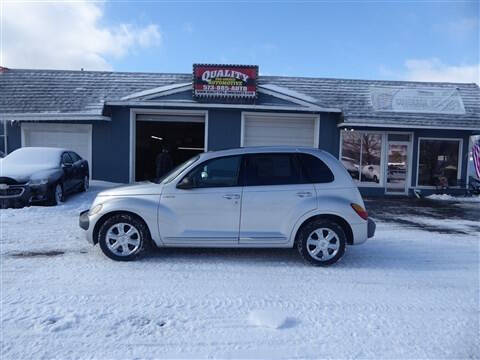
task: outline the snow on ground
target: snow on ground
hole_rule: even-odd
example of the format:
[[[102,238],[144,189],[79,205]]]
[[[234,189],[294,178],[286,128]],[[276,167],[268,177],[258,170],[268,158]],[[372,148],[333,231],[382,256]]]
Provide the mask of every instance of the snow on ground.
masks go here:
[[[436,200],[450,201],[461,202],[479,202],[480,204],[480,196],[476,195],[468,197],[462,196],[454,196],[446,194],[433,194],[426,197],[427,199]]]
[[[78,213],[88,207],[97,192],[108,184],[95,184],[89,193],[71,196],[62,206],[0,210],[1,303],[2,359],[201,358],[479,358],[479,233],[469,226],[469,234],[440,234],[406,227],[400,223],[378,223],[376,238],[360,246],[348,248],[344,259],[334,267],[316,268],[304,264],[294,250],[161,249],[136,263],[115,263],[102,255],[100,249],[89,245],[78,227]]]

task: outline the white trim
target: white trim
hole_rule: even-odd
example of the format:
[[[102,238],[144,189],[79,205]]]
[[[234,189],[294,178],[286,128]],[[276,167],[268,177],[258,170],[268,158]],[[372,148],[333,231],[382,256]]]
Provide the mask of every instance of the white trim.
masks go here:
[[[461,174],[463,163],[462,153],[463,151],[463,138],[449,138],[427,137],[417,137],[417,159],[416,177],[415,188],[422,189],[435,189],[437,186],[423,185],[418,185],[419,176],[420,154],[420,144],[421,140],[430,140],[451,141],[455,141],[459,143],[458,156],[457,181],[461,179]],[[451,188],[459,188],[455,186]]]
[[[320,115],[318,114],[297,114],[287,113],[265,112],[255,112],[241,111],[241,122],[240,143],[240,147],[244,147],[245,125],[245,116],[266,117],[290,117],[310,119],[314,120],[314,147],[319,149]]]
[[[413,129],[411,128],[420,129],[440,129],[461,130],[476,130],[480,133],[480,127],[466,127],[438,126],[434,126],[412,125],[408,125],[386,124],[377,124],[355,123],[350,123],[342,122],[337,125],[337,127],[351,127],[355,126],[360,127],[372,127],[385,128],[389,128],[393,129],[398,128]]]
[[[174,101],[160,101],[162,102],[154,101],[150,102],[150,101],[110,101],[105,104],[109,106],[122,106],[141,107],[152,106],[170,108],[180,108],[178,107],[188,108],[205,109],[216,108],[256,110],[265,110],[305,112],[342,112],[338,109],[330,108],[322,108],[317,106],[303,107],[296,107],[276,105],[234,104],[212,103],[198,103],[187,100],[176,100]]]
[[[137,114],[152,114],[173,115],[177,116],[186,115],[192,116],[193,115],[204,116],[204,145],[206,152],[208,149],[208,111],[202,110],[186,110],[182,109],[178,110],[174,109],[154,109],[134,108],[130,108],[130,135],[129,142],[130,146],[129,157],[129,182],[134,184],[135,180],[135,167],[136,145],[136,118]]]
[[[336,108],[324,108],[318,104],[318,100],[305,94],[285,88],[269,84],[257,85],[257,91],[284,100],[306,107],[298,109],[292,106],[270,105],[238,104],[208,103],[196,102],[189,100],[181,100],[149,102],[144,101],[150,99],[173,94],[189,90],[193,90],[193,85],[190,81],[189,83],[172,84],[138,92],[126,96],[117,101],[107,101],[106,105],[143,106],[175,106],[205,108],[229,108],[275,110],[302,111],[325,112],[331,112],[340,113],[342,109]]]
[[[129,95],[123,97],[119,100],[129,100],[142,97],[145,97],[145,99],[168,95],[173,94],[187,90],[192,89],[192,82],[185,83],[180,83],[167,85],[133,93]]]
[[[111,121],[111,118],[107,116],[79,113],[71,113],[67,114],[59,113],[26,113],[22,114],[0,114],[0,119],[10,121],[89,121],[93,120],[102,121]]]
[[[286,88],[281,87],[273,84],[264,84],[258,85],[258,89],[262,92],[279,98],[291,101],[297,100],[299,104],[313,104],[318,105],[318,99],[312,97],[308,95]]]
[[[87,129],[88,139],[88,159],[85,159],[88,161],[90,177],[92,180],[93,168],[93,139],[93,126],[90,124],[81,124],[61,123],[63,124],[42,123],[41,125],[49,129],[44,128],[45,130],[50,131],[56,132],[56,131],[60,132],[65,130],[65,126],[69,127],[74,133],[76,129]],[[26,147],[26,131],[30,131],[41,130],[36,126],[40,124],[28,123],[21,123],[21,147]],[[68,148],[66,149],[74,151]]]

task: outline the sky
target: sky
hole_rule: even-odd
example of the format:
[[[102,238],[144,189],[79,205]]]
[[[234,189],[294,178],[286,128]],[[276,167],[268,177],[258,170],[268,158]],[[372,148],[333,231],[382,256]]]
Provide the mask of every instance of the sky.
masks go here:
[[[479,82],[479,29],[480,1],[200,1],[124,1],[114,0],[98,2],[80,0],[68,1],[40,1],[0,0],[0,65],[12,68],[35,68],[162,72],[192,72],[192,63],[223,63],[259,65],[260,75],[273,75],[430,81]]]

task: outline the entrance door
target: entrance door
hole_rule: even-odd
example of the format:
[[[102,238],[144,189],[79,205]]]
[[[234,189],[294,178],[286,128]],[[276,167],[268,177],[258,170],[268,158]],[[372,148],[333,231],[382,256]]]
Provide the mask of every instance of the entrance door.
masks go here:
[[[387,174],[386,193],[393,194],[407,194],[408,184],[409,154],[409,142],[389,141],[388,144],[387,167]]]

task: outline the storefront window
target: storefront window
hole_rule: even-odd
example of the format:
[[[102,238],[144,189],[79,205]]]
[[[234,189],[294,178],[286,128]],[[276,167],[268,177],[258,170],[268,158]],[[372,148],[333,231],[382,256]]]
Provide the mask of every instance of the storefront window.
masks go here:
[[[342,162],[354,180],[361,183],[380,184],[382,177],[381,164],[382,142],[382,135],[380,134],[352,131],[346,131],[342,133]]]
[[[459,157],[458,157],[460,145],[459,140],[438,140],[420,139],[419,161],[418,178],[418,185],[423,186],[456,186],[459,166]]]

